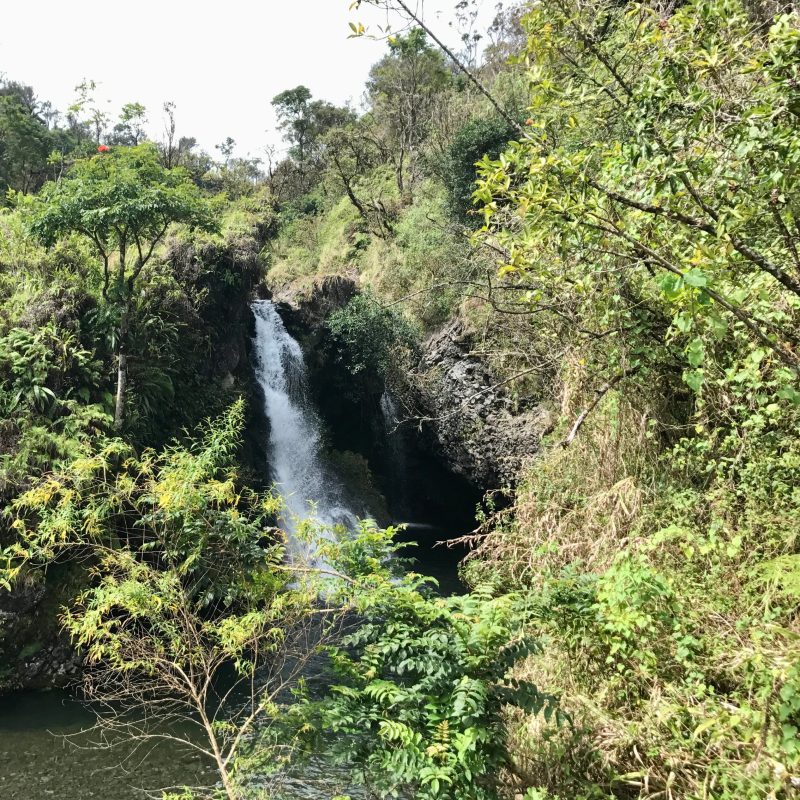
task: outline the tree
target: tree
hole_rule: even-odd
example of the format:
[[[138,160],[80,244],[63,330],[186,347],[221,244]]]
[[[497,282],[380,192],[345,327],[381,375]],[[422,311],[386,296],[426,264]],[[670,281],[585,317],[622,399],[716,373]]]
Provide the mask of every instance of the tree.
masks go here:
[[[403,0],[354,0],[350,8],[359,9],[362,3],[376,7],[392,14],[397,14],[404,23],[406,32],[418,28],[431,38],[445,56],[489,102],[503,119],[512,127],[519,128],[517,121],[503,106],[499,100],[486,86],[475,71],[471,68],[448,47],[444,43],[424,20],[423,5],[419,4],[413,6]],[[354,37],[368,36],[368,29],[361,23],[349,23]],[[382,29],[383,37],[388,39],[390,43],[399,37],[390,33],[391,27],[386,28]],[[456,5],[457,10],[465,4],[460,0]]]
[[[156,148],[149,143],[129,148],[118,148],[76,162],[63,180],[45,185],[32,211],[31,230],[44,244],[51,245],[64,234],[76,233],[86,237],[102,260],[102,293],[105,301],[115,306],[119,315],[117,343],[117,385],[115,409],[115,426],[119,429],[123,426],[128,360],[128,334],[137,281],[171,224],[180,223],[208,230],[216,228],[210,206],[182,168],[166,169],[161,165]]]
[[[78,96],[74,103],[70,106],[69,111],[77,121],[80,115],[86,114],[87,118],[84,124],[88,126],[93,132],[94,141],[100,143],[109,124],[109,114],[101,108],[95,96],[98,84],[93,80],[86,80],[74,88]]]
[[[15,92],[0,96],[0,192],[9,189],[26,193],[38,188],[46,177],[48,157],[53,146],[53,140],[47,127]]]
[[[48,177],[58,177],[72,155],[79,151],[91,136],[87,125],[79,123],[73,113],[67,116],[66,126],[60,122],[60,115],[48,101],[39,101],[32,87],[13,81],[0,81],[0,193],[4,195],[8,189],[24,193],[34,192],[39,190]]]
[[[283,91],[274,97],[271,102],[279,121],[279,127],[283,132],[286,139],[293,147],[293,156],[302,169],[305,163],[311,135],[311,123],[309,106],[312,96],[310,90],[304,86],[299,86],[292,89]]]
[[[410,203],[413,185],[418,176],[418,155],[420,146],[427,136],[433,98],[450,84],[451,75],[440,52],[428,44],[425,32],[420,28],[414,28],[404,36],[395,37],[389,41],[390,52],[372,68],[367,87],[374,114],[383,131],[383,136],[393,157],[396,179],[399,191]]]
[[[462,62],[471,70],[477,69],[478,61],[479,46],[484,36],[476,28],[481,7],[481,3],[476,0],[458,0],[455,5],[455,19],[448,24],[456,30],[462,43],[462,50],[459,55]]]
[[[508,125],[501,117],[494,117],[474,119],[461,126],[452,137],[445,152],[433,165],[433,170],[438,173],[448,193],[449,210],[457,221],[468,221],[474,227],[478,227],[481,221],[480,215],[475,212],[472,197],[475,187],[476,175],[475,164],[487,156],[495,160],[507,146],[510,140],[515,138],[516,130]]]
[[[484,55],[483,73],[500,73],[508,70],[513,59],[524,53],[527,43],[527,36],[522,23],[522,19],[526,11],[526,5],[521,2],[516,2],[508,6],[498,7],[497,13],[487,32],[489,40],[485,48]]]
[[[377,167],[388,159],[388,154],[375,128],[373,115],[369,114],[352,123],[332,128],[323,137],[321,144],[324,151],[325,171],[340,192],[342,188],[371,233],[382,238],[387,237],[392,229],[387,208],[381,199],[372,195],[362,184],[363,180]]]
[[[110,141],[114,144],[128,146],[136,146],[144,140],[145,136],[144,126],[147,122],[146,107],[140,103],[125,103],[120,114],[119,121],[114,127]]]
[[[299,178],[298,195],[308,191],[320,176],[311,174],[321,152],[323,138],[326,132],[354,121],[356,116],[351,109],[338,107],[325,101],[313,100],[310,90],[304,86],[299,86],[280,93],[273,98],[272,104],[275,109],[284,138],[290,145],[289,155],[296,168]]]
[[[224,141],[216,145],[215,148],[219,150],[224,160],[224,164],[227,165],[232,156],[236,146],[236,142],[232,137],[228,136]]]
[[[198,144],[195,137],[177,136],[176,107],[174,102],[164,102],[163,109],[165,115],[164,124],[164,138],[158,145],[163,164],[168,170],[179,166],[185,168],[190,174],[194,182],[206,188],[203,178],[214,166],[212,158],[203,151],[195,152]],[[217,147],[230,148],[229,158],[233,151],[234,142],[231,138]]]
[[[165,140],[160,145],[164,165],[168,170],[177,165],[176,160],[176,124],[175,113],[176,107],[173,101],[168,101],[163,104],[163,110],[166,117],[164,125],[164,130]]]

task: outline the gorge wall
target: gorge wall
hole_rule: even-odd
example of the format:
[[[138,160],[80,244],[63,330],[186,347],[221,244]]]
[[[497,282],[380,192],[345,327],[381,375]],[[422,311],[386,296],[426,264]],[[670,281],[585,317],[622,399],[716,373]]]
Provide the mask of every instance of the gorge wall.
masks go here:
[[[472,528],[475,506],[486,491],[514,486],[523,467],[538,452],[542,437],[552,429],[552,417],[544,403],[531,403],[519,412],[502,383],[481,359],[472,354],[472,340],[463,322],[456,317],[423,341],[418,361],[393,374],[390,385],[374,374],[350,374],[334,356],[326,321],[331,313],[347,304],[360,290],[355,280],[338,275],[318,280],[301,291],[286,288],[275,292],[273,297],[288,328],[304,347],[316,403],[329,428],[333,449],[359,452],[368,462],[386,496],[392,518],[403,519],[403,495],[414,494],[437,516],[446,520],[454,509],[470,509],[460,513],[460,523],[464,530]],[[397,474],[398,446],[402,452],[402,477]]]

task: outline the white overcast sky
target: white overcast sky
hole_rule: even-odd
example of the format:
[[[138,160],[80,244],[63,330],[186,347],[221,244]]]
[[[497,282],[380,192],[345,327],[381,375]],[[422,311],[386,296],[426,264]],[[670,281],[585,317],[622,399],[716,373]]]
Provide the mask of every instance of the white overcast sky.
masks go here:
[[[382,42],[348,38],[348,21],[362,21],[373,27],[386,21],[372,8],[349,12],[350,0],[135,0],[0,0],[0,75],[34,86],[40,99],[49,100],[63,112],[75,98],[75,86],[85,79],[95,80],[105,108],[115,117],[123,102],[140,101],[148,108],[151,133],[158,135],[163,127],[162,104],[169,100],[175,102],[178,134],[195,136],[203,148],[214,153],[213,146],[231,135],[237,142],[236,155],[259,155],[267,143],[280,144],[269,100],[284,89],[305,83],[316,97],[341,104],[349,101],[358,107],[370,65],[381,57],[387,46]],[[426,0],[425,18],[449,43],[455,38],[447,22],[456,0]],[[490,19],[495,0],[484,0],[484,15]]]

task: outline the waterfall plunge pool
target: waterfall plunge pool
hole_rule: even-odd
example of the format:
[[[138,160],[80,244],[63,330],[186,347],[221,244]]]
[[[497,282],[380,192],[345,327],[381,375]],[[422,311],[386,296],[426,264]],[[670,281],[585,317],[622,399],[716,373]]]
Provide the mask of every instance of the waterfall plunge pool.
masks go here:
[[[146,744],[137,749],[123,741],[111,747],[97,747],[98,732],[91,730],[95,716],[66,691],[24,692],[0,698],[0,800],[148,800],[165,787],[215,785],[217,776],[212,765],[204,763],[193,750],[170,741]],[[324,523],[353,526],[357,514],[349,507],[344,486],[322,457],[322,422],[308,395],[305,363],[299,344],[288,333],[274,305],[266,300],[254,303],[255,335],[253,342],[254,367],[270,429],[267,445],[273,480],[286,499],[287,512],[282,522],[291,537],[295,520],[307,514],[310,501],[315,505],[317,518]],[[456,568],[465,551],[435,545],[463,531],[451,531],[439,522],[410,524],[398,535],[400,541],[416,543],[404,549],[404,556],[415,560],[414,570],[438,579],[440,593],[450,595],[463,591]],[[328,800],[333,773],[329,764],[311,762],[300,774],[286,781],[282,796],[288,800]],[[389,398],[385,399],[385,414],[394,413]],[[416,516],[425,518],[425,509],[414,509]],[[340,781],[345,784],[348,776],[341,774]]]

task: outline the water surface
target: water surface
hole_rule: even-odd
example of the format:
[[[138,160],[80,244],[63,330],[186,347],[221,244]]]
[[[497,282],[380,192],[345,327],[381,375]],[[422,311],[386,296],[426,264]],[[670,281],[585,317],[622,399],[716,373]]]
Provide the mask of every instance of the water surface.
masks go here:
[[[159,740],[134,750],[128,742],[109,748],[97,747],[98,734],[89,731],[96,718],[66,692],[24,693],[0,698],[0,800],[139,800],[160,795],[159,788],[215,785],[216,771],[197,752],[179,743]],[[284,496],[287,511],[283,524],[290,537],[290,549],[303,547],[292,538],[296,518],[308,513],[308,500],[313,501],[317,518],[324,524],[354,527],[357,515],[345,502],[342,484],[323,461],[321,424],[307,394],[303,356],[298,343],[288,334],[273,304],[263,301],[253,305],[256,322],[255,350],[255,374],[263,392],[264,412],[270,423],[269,455],[275,481]],[[417,561],[414,570],[436,578],[443,596],[463,592],[456,566],[464,551],[435,546],[437,542],[459,534],[425,523],[409,525],[399,536],[400,540],[417,543],[402,554]],[[338,793],[347,793],[356,798],[360,795],[349,786],[349,776],[320,760],[304,765],[286,785],[282,795],[289,800],[326,800]]]

